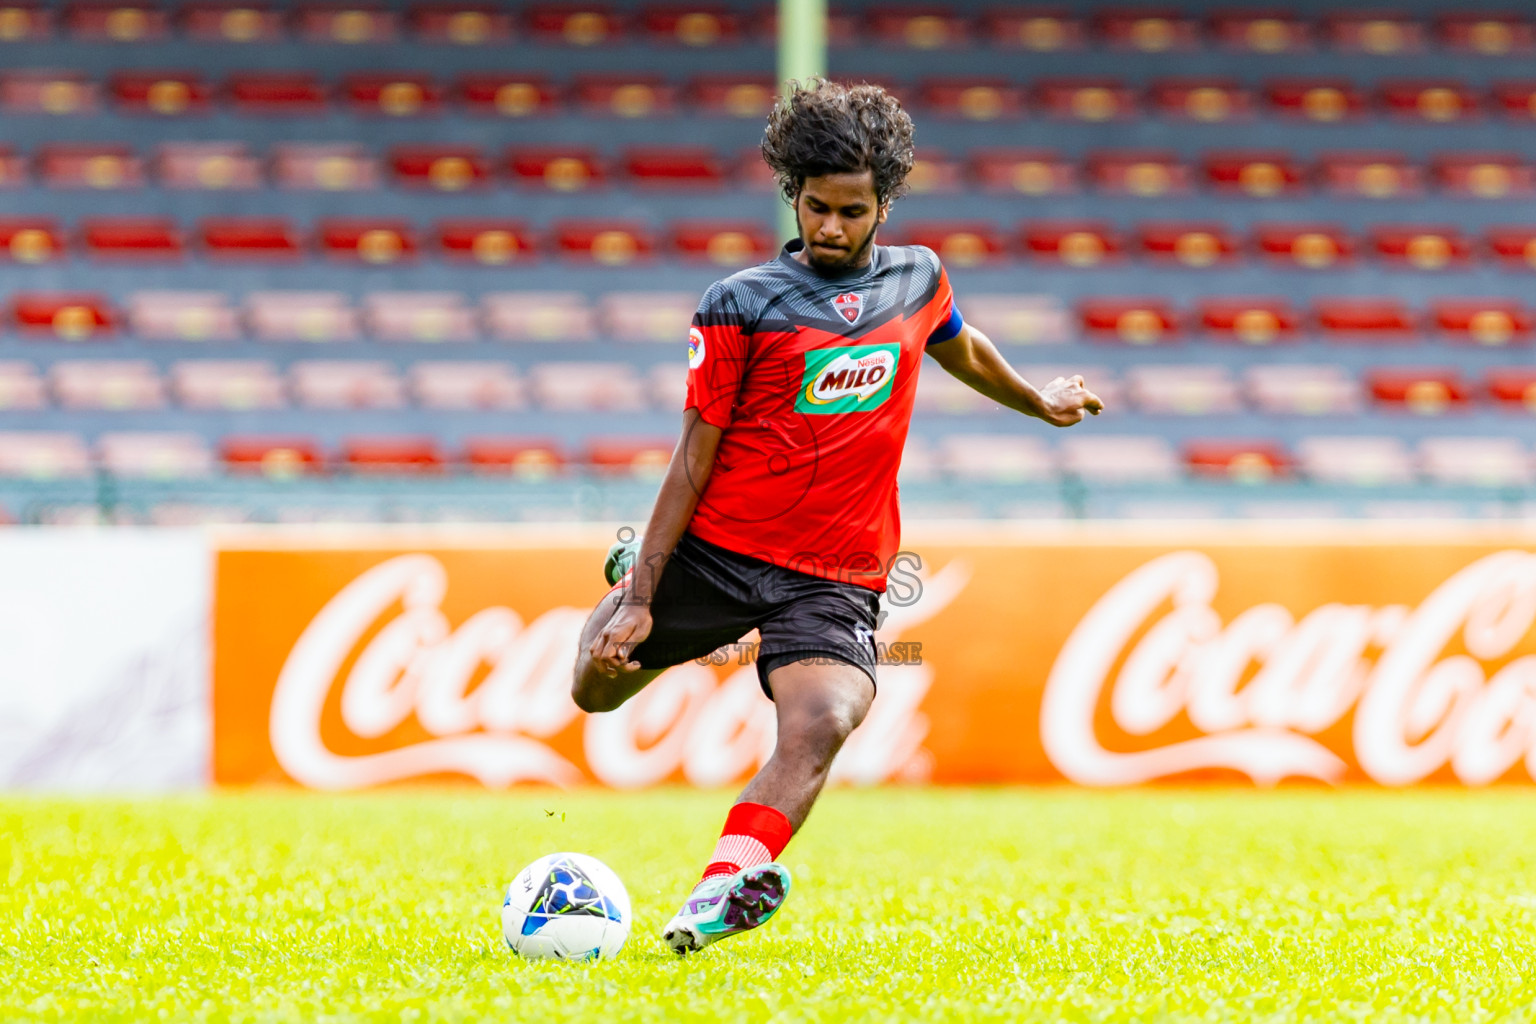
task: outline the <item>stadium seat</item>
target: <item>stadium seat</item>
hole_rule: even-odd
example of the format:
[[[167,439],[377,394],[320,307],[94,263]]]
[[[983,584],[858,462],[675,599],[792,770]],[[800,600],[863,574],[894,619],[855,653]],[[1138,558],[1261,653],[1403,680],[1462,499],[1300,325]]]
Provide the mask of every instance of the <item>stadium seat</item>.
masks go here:
[[[985,412],[995,407],[991,401],[961,381],[946,373],[922,372],[919,378],[914,407],[922,411],[947,415],[969,415]]]
[[[1371,232],[1372,245],[1379,257],[1388,263],[1423,271],[1435,271],[1466,263],[1471,255],[1471,245],[1454,225],[1394,225],[1377,227]]]
[[[731,176],[736,187],[746,193],[770,193],[776,195],[781,194],[781,188],[775,173],[762,158],[760,147],[752,146],[739,151],[733,163]]]
[[[450,260],[475,262],[493,266],[503,265],[532,257],[537,252],[537,239],[522,221],[492,220],[450,220],[439,222],[436,227],[436,236],[442,255]]]
[[[765,261],[774,257],[776,250],[774,235],[763,223],[749,221],[684,221],[671,224],[670,234],[672,250],[686,259],[707,261],[723,267],[740,267]]]
[[[937,446],[937,461],[948,473],[961,480],[1007,483],[1038,483],[1050,480],[1054,474],[1055,462],[1051,449],[1038,437],[1007,434],[983,434],[968,433],[944,436]]]
[[[1273,415],[1348,415],[1358,411],[1360,404],[1360,387],[1344,368],[1336,364],[1260,364],[1247,369],[1244,374],[1245,391],[1249,402],[1261,412]]]
[[[1486,380],[1488,396],[1506,411],[1520,411],[1536,413],[1536,368],[1521,366],[1496,368],[1489,371]]]
[[[446,411],[511,410],[523,408],[525,400],[523,384],[512,364],[496,361],[432,361],[415,363],[408,372],[409,390],[417,405],[423,408]]]
[[[404,405],[404,386],[391,365],[382,361],[358,360],[306,360],[293,363],[289,369],[291,391],[296,401],[302,406],[315,409],[395,409]]]
[[[448,4],[429,3],[414,5],[407,13],[407,20],[414,36],[427,43],[473,46],[508,42],[513,36],[514,22],[512,13],[493,4],[456,3]]]
[[[895,233],[903,244],[923,245],[935,251],[946,265],[952,267],[973,267],[995,261],[1005,256],[1006,247],[1003,239],[990,222],[982,221],[943,221],[921,220],[904,222]]]
[[[1492,82],[1492,92],[1494,104],[1507,118],[1518,121],[1528,121],[1536,119],[1536,80],[1527,79],[1523,80],[1505,80]]]
[[[467,74],[459,79],[455,91],[465,110],[473,114],[507,117],[523,117],[551,113],[557,109],[559,102],[559,92],[543,75],[506,72]]]
[[[23,361],[5,360],[0,362],[0,411],[25,410],[36,410],[48,405],[44,384],[33,365]]]
[[[1517,153],[1457,152],[1436,155],[1432,165],[1432,173],[1439,188],[1451,195],[1488,199],[1501,199],[1511,197],[1528,197],[1536,192],[1536,168]]]
[[[1536,480],[1536,468],[1526,447],[1521,441],[1510,437],[1432,437],[1422,440],[1418,447],[1418,462],[1424,476],[1431,482],[1454,486],[1524,487]]]
[[[80,233],[85,253],[97,260],[135,263],[180,261],[184,253],[180,231],[170,219],[91,218],[81,222]]]
[[[1041,111],[1049,116],[1061,119],[1095,122],[1132,118],[1136,113],[1135,96],[1123,80],[1116,78],[1086,77],[1039,78],[1035,84],[1035,101]]]
[[[348,143],[290,143],[274,146],[272,165],[273,182],[280,187],[297,190],[352,191],[371,189],[378,186],[382,177],[378,161],[361,146]]]
[[[1083,300],[1079,306],[1082,325],[1088,338],[1094,341],[1116,341],[1139,345],[1163,344],[1175,339],[1179,324],[1174,312],[1165,300],[1154,298],[1143,299],[1125,298],[1093,298]]]
[[[535,4],[524,9],[524,21],[533,37],[541,43],[558,43],[584,47],[619,41],[624,28],[617,15],[605,4],[584,3],[580,4],[562,3],[558,4]]]
[[[1029,345],[1062,343],[1070,340],[1075,332],[1074,319],[1058,298],[1050,295],[968,293],[959,301],[964,319],[986,333],[991,340],[1007,344]]]
[[[1240,256],[1240,243],[1223,223],[1216,222],[1143,222],[1137,229],[1142,250],[1154,261],[1164,263],[1176,263],[1188,268],[1199,269],[1235,261]]]
[[[1200,45],[1201,28],[1200,23],[1175,7],[1137,7],[1100,9],[1092,17],[1092,25],[1096,33],[1111,49],[1130,50],[1153,53],[1195,49]]]
[[[1351,81],[1341,78],[1276,78],[1265,82],[1264,92],[1270,108],[1284,117],[1331,123],[1361,116],[1367,111],[1365,98]]]
[[[287,479],[306,474],[317,473],[323,468],[324,460],[318,445],[312,438],[292,436],[230,435],[222,439],[219,446],[220,460],[227,469],[233,472],[258,472],[272,478]]]
[[[53,219],[45,217],[7,217],[0,220],[0,261],[28,264],[44,263],[61,258],[64,254],[65,240],[62,231]]]
[[[324,255],[336,261],[382,266],[409,260],[416,255],[417,248],[412,227],[403,221],[371,219],[326,219],[317,224],[317,241]]]
[[[1435,18],[1436,33],[1442,45],[1453,51],[1490,56],[1502,56],[1512,54],[1527,54],[1536,48],[1536,26],[1514,14],[1489,10],[1479,11],[1442,13]]]
[[[1431,320],[1447,340],[1493,347],[1531,344],[1533,322],[1530,310],[1515,300],[1459,298],[1436,300],[1431,307]]]
[[[650,258],[655,248],[648,226],[637,222],[572,220],[559,222],[553,225],[554,247],[559,254],[570,259],[587,260],[609,266],[620,266]]]
[[[84,442],[76,434],[60,431],[0,431],[0,477],[39,479],[82,478],[91,475],[92,459]]]
[[[220,43],[268,43],[280,40],[284,33],[281,15],[275,10],[259,6],[232,6],[225,2],[213,3],[192,3],[181,7],[180,23],[186,37],[195,42]]]
[[[322,291],[269,291],[249,293],[246,297],[246,320],[254,336],[260,341],[325,343],[357,340],[360,333],[360,321],[357,311],[351,309],[343,293]]]
[[[1227,479],[1246,484],[1262,483],[1277,477],[1289,476],[1294,466],[1294,461],[1284,447],[1273,441],[1259,440],[1249,441],[1224,439],[1193,439],[1183,445],[1184,461],[1192,475],[1199,477]]]
[[[272,71],[233,74],[227,79],[225,89],[230,101],[236,112],[254,116],[299,116],[315,114],[323,110],[328,102],[327,92],[317,76],[310,72]]]
[[[1284,298],[1212,298],[1200,301],[1197,314],[1201,327],[1212,340],[1256,346],[1294,340],[1300,325],[1300,317]]]
[[[1160,150],[1098,150],[1087,154],[1086,165],[1088,178],[1097,189],[1107,193],[1154,197],[1188,191],[1191,181],[1190,170],[1175,152]]]
[[[303,255],[298,230],[286,220],[266,217],[252,218],[208,218],[200,223],[198,231],[203,255],[211,260],[229,262],[295,262]]]
[[[604,73],[573,76],[570,87],[572,99],[590,115],[633,119],[654,117],[671,113],[675,104],[678,89],[660,75]]]
[[[1096,221],[1036,221],[1025,225],[1022,238],[1023,251],[1039,260],[1062,263],[1068,266],[1082,268],[1097,266],[1107,260],[1119,257],[1124,249],[1122,243],[1112,224]]]
[[[1480,115],[1479,99],[1465,83],[1447,79],[1391,79],[1380,82],[1378,87],[1383,108],[1391,115],[1402,118],[1434,122],[1449,122],[1466,120]]]
[[[1058,450],[1059,464],[1063,472],[1088,482],[1109,484],[1124,483],[1170,483],[1178,479],[1180,462],[1172,446],[1162,437],[1100,434],[1064,438]]]
[[[1380,408],[1404,410],[1420,415],[1436,415],[1466,406],[1471,396],[1471,390],[1457,369],[1449,368],[1414,369],[1392,368],[1371,370],[1367,375],[1367,387],[1372,397]]]
[[[212,90],[198,72],[154,72],[134,71],[115,73],[109,81],[109,91],[120,111],[131,114],[147,114],[167,117],[207,112]]]
[[[456,192],[488,184],[491,170],[488,162],[478,148],[466,146],[401,146],[391,151],[389,158],[396,182],[404,187],[432,189],[445,192]]]
[[[1125,390],[1134,407],[1141,412],[1154,415],[1209,415],[1234,413],[1242,408],[1238,389],[1226,367],[1218,365],[1183,364],[1179,365],[1148,365],[1131,367],[1124,375]]]
[[[687,366],[680,363],[661,363],[654,366],[646,376],[646,388],[652,407],[657,410],[665,412],[675,412],[683,409],[686,399]]]
[[[214,467],[213,457],[204,438],[199,434],[188,432],[142,432],[122,431],[102,434],[97,440],[96,449],[100,466],[110,474],[125,478],[172,480],[197,478],[208,475]]]
[[[0,71],[0,108],[11,114],[47,114],[59,116],[93,113],[99,102],[98,85],[82,74],[74,72],[27,70]]]
[[[1025,91],[1022,87],[1002,78],[980,77],[927,78],[918,85],[921,105],[932,115],[985,122],[1017,118],[1023,113],[1026,105]]]
[[[988,149],[971,152],[970,175],[982,189],[989,192],[1022,194],[1035,196],[1070,193],[1077,189],[1077,168],[1054,150],[1022,149]]]
[[[1375,486],[1410,483],[1414,478],[1414,470],[1406,445],[1396,436],[1316,436],[1301,439],[1296,446],[1298,469],[1316,483],[1364,486]]]
[[[1398,300],[1386,298],[1323,298],[1314,301],[1314,313],[1318,327],[1330,340],[1399,343],[1413,340],[1417,325],[1416,317]]]
[[[543,187],[562,192],[578,191],[605,182],[605,173],[602,163],[593,151],[581,148],[561,147],[518,147],[508,151],[506,158],[507,167],[514,184]]]
[[[638,27],[647,40],[655,44],[679,44],[690,47],[701,48],[735,44],[740,41],[744,30],[743,19],[737,12],[722,4],[706,3],[647,5],[640,10],[637,19]]]
[[[1207,179],[1218,192],[1235,192],[1258,198],[1267,198],[1301,191],[1304,184],[1304,172],[1299,163],[1288,153],[1274,150],[1225,150],[1207,153],[1203,162]]]
[[[1153,108],[1166,117],[1204,122],[1223,122],[1246,117],[1252,110],[1252,98],[1246,89],[1233,78],[1171,77],[1154,80],[1148,89]]]
[[[0,145],[0,189],[13,189],[26,184],[28,175],[26,161],[8,146]]]
[[[1212,12],[1208,19],[1208,27],[1213,38],[1222,48],[1238,52],[1269,54],[1293,52],[1307,49],[1311,41],[1310,25],[1296,16],[1295,12],[1282,9],[1252,10],[1228,9]]]
[[[63,11],[63,24],[68,33],[76,39],[88,42],[141,43],[163,39],[170,32],[169,13],[164,9],[150,3],[94,2],[73,2],[65,5]]]
[[[696,292],[611,292],[601,297],[598,310],[600,328],[605,335],[620,341],[647,341],[681,345],[688,339],[690,323],[699,303]]]
[[[53,34],[54,11],[50,8],[30,4],[14,3],[0,10],[0,41],[12,43],[47,39]]]
[[[915,152],[913,166],[907,178],[907,185],[911,194],[918,195],[958,192],[962,186],[965,168],[962,161],[941,150],[919,148]]]
[[[145,341],[196,342],[233,342],[241,337],[241,329],[237,312],[229,306],[225,293],[214,291],[170,291],[148,290],[130,294],[127,312],[128,325],[134,336]]]
[[[565,461],[560,445],[551,439],[497,436],[477,436],[465,439],[462,446],[464,461],[471,471],[484,474],[542,477],[560,471]]]
[[[1421,50],[1426,44],[1428,35],[1425,25],[1406,13],[1377,9],[1351,11],[1337,11],[1326,14],[1322,20],[1322,35],[1327,42],[1342,51],[1381,55],[1396,54]]]
[[[726,177],[726,165],[712,150],[701,147],[651,147],[630,148],[623,153],[620,164],[629,181],[636,186],[644,188],[677,189],[715,189],[723,185]]]
[[[12,318],[19,332],[24,336],[39,337],[48,336],[64,341],[100,340],[112,334],[117,326],[117,315],[104,296],[89,293],[23,292],[13,294],[11,309]]]
[[[1319,155],[1319,178],[1323,187],[1334,195],[1356,198],[1383,199],[1417,194],[1423,187],[1423,175],[1418,167],[1409,163],[1403,154],[1389,151],[1362,151],[1331,151]]]
[[[773,75],[743,74],[707,74],[694,77],[688,84],[684,93],[686,101],[702,114],[740,118],[763,118],[771,111],[776,95]]]
[[[142,162],[127,146],[111,144],[57,143],[39,147],[36,163],[40,179],[50,188],[109,190],[137,188],[144,184],[144,170]]]
[[[316,3],[300,5],[294,12],[294,27],[297,35],[305,41],[322,43],[364,44],[388,42],[396,37],[399,28],[397,13],[372,3],[346,3]]]
[[[1536,270],[1536,226],[1491,227],[1487,233],[1488,244],[1495,255],[1508,269]]]
[[[98,360],[65,360],[54,363],[48,374],[50,388],[58,405],[64,409],[135,410],[159,409],[165,405],[166,397],[165,388],[153,364],[145,360]]]
[[[589,439],[584,452],[584,461],[594,472],[605,475],[629,475],[646,478],[658,478],[664,474],[677,443],[675,438],[662,436],[638,437],[625,435]]]
[[[961,47],[967,42],[968,26],[962,17],[953,9],[939,5],[890,4],[871,8],[868,13],[868,28],[875,42],[888,46],[900,46],[929,50]]]
[[[491,336],[497,340],[520,342],[583,342],[595,338],[597,331],[596,312],[588,304],[584,295],[578,292],[500,292],[485,294],[481,299],[484,323]]]
[[[1288,223],[1258,223],[1253,229],[1258,251],[1270,261],[1312,270],[1323,270],[1354,258],[1355,244],[1342,227],[1331,224]]]
[[[984,11],[979,18],[977,36],[995,46],[1041,53],[1080,49],[1085,45],[1088,35],[1087,27],[1068,7],[1060,5],[1032,5],[1011,4]]]
[[[646,407],[644,384],[628,364],[609,362],[547,362],[534,365],[529,372],[530,392],[540,408],[550,411],[583,412],[606,411],[637,411]]]
[[[241,142],[174,142],[161,145],[153,161],[156,178],[163,187],[171,189],[206,190],[248,190],[260,188],[263,183],[262,162]]]
[[[172,392],[177,402],[188,409],[213,410],[278,409],[286,404],[283,383],[275,365],[265,360],[182,360],[172,366],[170,375]]]
[[[378,73],[350,74],[343,80],[340,91],[354,114],[394,117],[411,117],[437,113],[443,99],[442,88],[426,74]]]
[[[479,330],[474,311],[467,303],[464,295],[457,292],[391,292],[370,292],[363,298],[363,314],[367,331],[378,340],[388,342],[469,342],[477,339]]]
[[[345,438],[340,447],[340,462],[351,472],[359,474],[406,474],[439,473],[444,469],[445,460],[434,438],[423,436],[376,435]]]

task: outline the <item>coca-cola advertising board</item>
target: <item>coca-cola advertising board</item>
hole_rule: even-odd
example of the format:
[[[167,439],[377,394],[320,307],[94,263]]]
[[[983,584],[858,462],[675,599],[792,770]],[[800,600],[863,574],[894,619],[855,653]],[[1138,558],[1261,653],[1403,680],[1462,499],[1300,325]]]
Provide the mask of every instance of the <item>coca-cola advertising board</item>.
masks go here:
[[[1536,776],[1536,533],[1460,525],[1318,524],[1012,526],[1005,524],[908,527],[876,636],[883,658],[875,707],[840,755],[833,774],[842,782],[1071,782],[1101,786],[1189,780],[1487,784]],[[352,534],[339,539],[235,532],[218,543],[213,616],[213,776],[220,784],[291,783],[328,790],[454,779],[496,787],[522,782],[637,787],[663,783],[731,785],[749,776],[772,750],[774,713],[759,691],[749,643],[667,671],[619,711],[588,717],[568,697],[580,623],[605,590],[599,571],[611,530],[511,528],[466,533]]]

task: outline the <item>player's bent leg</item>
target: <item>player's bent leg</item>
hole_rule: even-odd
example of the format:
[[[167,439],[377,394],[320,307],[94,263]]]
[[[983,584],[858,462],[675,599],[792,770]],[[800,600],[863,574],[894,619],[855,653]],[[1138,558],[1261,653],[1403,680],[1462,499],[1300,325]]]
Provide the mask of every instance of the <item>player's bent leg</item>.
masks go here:
[[[587,712],[604,712],[616,709],[655,678],[663,669],[619,670],[615,675],[608,675],[597,666],[589,651],[593,643],[620,606],[619,592],[609,592],[598,604],[588,619],[581,632],[573,679],[572,698],[579,708]]]

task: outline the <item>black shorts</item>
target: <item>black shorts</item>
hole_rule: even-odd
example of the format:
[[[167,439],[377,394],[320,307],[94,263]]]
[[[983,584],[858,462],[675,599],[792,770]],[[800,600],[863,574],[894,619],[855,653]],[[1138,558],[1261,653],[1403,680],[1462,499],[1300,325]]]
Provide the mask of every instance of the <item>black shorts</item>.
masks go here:
[[[865,587],[810,575],[736,553],[685,533],[665,566],[651,604],[652,629],[647,639],[635,647],[631,657],[646,669],[657,669],[705,657],[738,641],[755,627],[761,636],[755,662],[761,686],[771,700],[768,673],[781,665],[819,656],[858,667],[874,682],[877,652],[873,635],[877,625],[879,594]]]

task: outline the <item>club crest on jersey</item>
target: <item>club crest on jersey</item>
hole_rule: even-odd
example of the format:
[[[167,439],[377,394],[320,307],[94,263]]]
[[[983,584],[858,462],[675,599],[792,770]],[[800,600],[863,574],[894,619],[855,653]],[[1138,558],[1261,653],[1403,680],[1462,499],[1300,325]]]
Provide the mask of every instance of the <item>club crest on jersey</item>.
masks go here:
[[[879,407],[890,397],[901,351],[896,343],[816,349],[805,353],[805,368],[794,408],[801,413],[830,414],[865,411]]]
[[[832,301],[832,305],[842,318],[851,325],[856,323],[861,316],[865,300],[865,295],[861,293],[842,293],[835,296]]]

